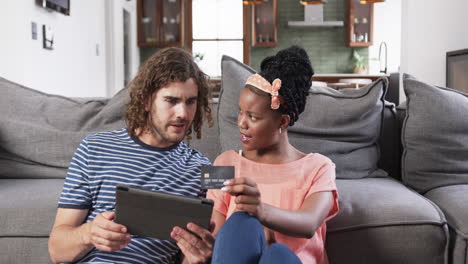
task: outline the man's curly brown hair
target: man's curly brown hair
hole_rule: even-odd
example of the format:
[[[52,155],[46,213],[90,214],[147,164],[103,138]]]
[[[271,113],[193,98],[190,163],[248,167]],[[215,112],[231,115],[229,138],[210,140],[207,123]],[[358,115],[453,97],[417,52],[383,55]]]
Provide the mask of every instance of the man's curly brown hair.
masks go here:
[[[184,82],[191,78],[193,79],[198,88],[197,108],[194,119],[186,134],[190,140],[193,128],[199,140],[201,137],[201,131],[204,115],[207,119],[210,127],[213,125],[213,121],[209,102],[210,92],[207,75],[199,69],[198,65],[195,63],[191,54],[183,49],[172,47],[160,50],[150,57],[139,70],[136,76],[129,85],[130,99],[126,109],[125,118],[130,136],[138,136],[145,131],[149,131],[149,114],[145,109],[145,105],[156,93],[160,88],[164,87],[173,82]],[[137,135],[137,129],[140,129]]]

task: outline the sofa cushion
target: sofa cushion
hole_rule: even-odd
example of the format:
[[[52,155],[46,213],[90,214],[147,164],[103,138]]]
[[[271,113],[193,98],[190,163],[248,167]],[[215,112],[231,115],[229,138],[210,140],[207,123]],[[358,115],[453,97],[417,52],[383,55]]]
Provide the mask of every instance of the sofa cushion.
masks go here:
[[[217,115],[216,111],[212,111],[213,120],[215,121],[213,126],[209,127],[208,121],[203,122],[202,131],[202,139],[197,139],[196,137],[192,137],[189,141],[186,136],[185,142],[191,147],[195,149],[202,153],[206,157],[213,163],[215,159],[219,154],[219,144],[216,143],[219,142],[218,126],[217,119]],[[217,103],[213,103],[210,109],[217,109]]]
[[[407,98],[406,114],[402,129],[402,142],[403,146],[402,163],[402,179],[404,183],[422,193],[438,187],[457,184],[468,184],[468,164],[467,160],[468,154],[468,95],[451,89],[430,85],[419,81],[408,75],[404,75],[404,88]]]
[[[231,57],[224,55],[222,58],[222,62],[221,66],[222,70],[222,79],[217,112],[217,116],[219,132],[220,153],[232,149],[237,150],[241,149],[242,145],[240,141],[240,134],[237,125],[237,115],[239,111],[239,99],[241,90],[244,88],[246,80],[251,74],[255,73],[255,70]]]
[[[450,229],[450,256],[453,261],[449,262],[454,264],[461,263],[465,264],[468,263],[468,253],[466,249],[468,248],[468,185],[453,185],[451,186],[447,186],[436,188],[426,193],[425,196],[426,197],[434,202],[438,205],[445,215]]]
[[[48,237],[0,237],[0,263],[5,264],[28,263],[39,263],[44,264],[53,263],[50,258],[48,252]]]
[[[287,129],[290,143],[303,152],[318,152],[331,158],[336,165],[337,171],[337,178],[356,178],[386,176],[385,172],[377,168],[377,163],[380,155],[378,145],[378,140],[381,130],[384,107],[384,97],[387,85],[386,80],[381,79],[361,89],[347,89],[337,90],[326,87],[312,87],[308,96],[306,108],[294,126]],[[237,121],[238,105],[240,92],[244,88],[246,79],[253,73],[253,69],[228,56],[223,56],[222,63],[222,88],[218,110],[219,138],[222,152],[232,149],[236,150],[241,148],[240,136]]]
[[[63,186],[64,179],[0,179],[0,237],[47,237],[51,231],[57,210],[58,199]]]
[[[415,192],[407,188],[399,182],[391,178],[367,178],[363,179],[337,179],[337,186],[340,195],[339,200],[340,212],[327,223],[327,251],[331,263],[443,263],[446,256],[446,247],[448,243],[448,233],[445,218],[439,209],[432,202]]]
[[[76,99],[42,93],[22,86],[0,78],[0,89],[3,93],[0,97],[0,178],[64,178],[70,161],[80,141],[87,135],[93,132],[114,130],[125,126],[122,116],[125,105],[129,98],[127,89],[121,91],[111,99],[104,99],[90,98]]]
[[[287,130],[291,144],[304,152],[318,152],[330,158],[336,165],[336,177],[343,179],[352,179],[368,177],[379,177],[388,175],[385,171],[378,169],[377,165],[380,155],[378,140],[382,130],[385,102],[384,98],[388,82],[384,79],[380,79],[360,89],[342,89],[338,90],[326,87],[311,87],[310,94],[307,99],[307,103],[304,111],[295,125]]]

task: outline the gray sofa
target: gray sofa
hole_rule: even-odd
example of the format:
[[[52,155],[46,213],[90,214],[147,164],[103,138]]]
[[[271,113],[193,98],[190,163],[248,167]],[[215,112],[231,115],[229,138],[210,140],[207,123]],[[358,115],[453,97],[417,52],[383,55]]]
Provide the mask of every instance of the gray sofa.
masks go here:
[[[326,246],[330,263],[467,263],[468,209],[468,173],[463,164],[457,167],[455,180],[446,181],[439,185],[421,181],[422,174],[416,180],[407,173],[421,174],[422,168],[409,171],[400,163],[423,162],[412,157],[411,148],[422,144],[412,145],[417,134],[408,135],[411,122],[403,106],[397,110],[395,105],[384,100],[387,88],[395,89],[384,80],[380,80],[365,88],[340,91],[324,88],[312,88],[307,108],[296,125],[288,131],[292,144],[304,151],[315,151],[330,156],[337,165],[337,181],[340,210],[339,214],[329,222]],[[49,263],[47,243],[68,163],[81,138],[91,132],[115,129],[125,125],[121,119],[123,105],[129,97],[126,90],[109,99],[74,99],[40,93],[0,78],[0,107],[2,111],[0,115],[0,263]],[[214,103],[213,107],[216,123],[212,128],[204,127],[202,140],[192,140],[188,143],[213,160],[220,152],[230,148],[239,148],[235,119],[238,95],[243,83],[252,69],[226,56],[222,63],[223,70],[222,87],[219,103]],[[458,145],[449,146],[457,155],[467,159],[468,142],[466,137],[461,136]],[[441,171],[447,173],[446,165],[441,161],[434,177],[440,176]],[[411,104],[408,111],[412,115]],[[421,182],[424,188],[417,187]],[[415,156],[421,158],[423,153]],[[412,95],[407,95],[411,101]]]

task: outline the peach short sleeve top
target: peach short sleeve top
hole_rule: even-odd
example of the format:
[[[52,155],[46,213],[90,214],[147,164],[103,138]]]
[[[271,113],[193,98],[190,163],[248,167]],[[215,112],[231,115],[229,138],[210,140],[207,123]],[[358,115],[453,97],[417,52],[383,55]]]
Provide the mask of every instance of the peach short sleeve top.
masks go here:
[[[335,165],[329,158],[317,153],[308,154],[304,157],[298,160],[282,164],[267,164],[254,162],[243,157],[236,152],[232,150],[223,153],[215,160],[214,165],[221,166],[235,166],[235,177],[247,177],[252,179],[256,182],[260,192],[262,201],[267,204],[284,209],[291,210],[298,210],[302,205],[305,199],[313,193],[329,191],[333,193],[334,199],[333,205],[326,219],[316,231],[311,239],[291,237],[278,232],[274,232],[276,242],[282,243],[289,247],[300,259],[304,263],[329,263],[325,250],[326,222],[338,213],[338,196],[335,181]],[[219,190],[208,190],[207,198],[215,201],[214,208],[219,212],[228,218],[235,210],[235,202],[229,194]]]

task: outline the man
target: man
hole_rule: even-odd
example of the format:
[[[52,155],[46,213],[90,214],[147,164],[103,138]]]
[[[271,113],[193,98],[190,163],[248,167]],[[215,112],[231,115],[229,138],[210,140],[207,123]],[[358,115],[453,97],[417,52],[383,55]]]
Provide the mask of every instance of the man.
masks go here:
[[[214,242],[214,238],[209,231],[190,223],[186,227],[199,236],[198,237],[179,227],[174,228],[171,235],[178,242],[141,237],[131,237],[125,226],[113,222],[115,205],[115,186],[119,183],[159,190],[180,195],[200,195],[199,173],[201,164],[209,164],[209,160],[196,151],[189,148],[181,141],[194,130],[198,139],[201,137],[202,120],[204,116],[212,123],[211,112],[208,100],[209,93],[206,76],[198,67],[189,53],[179,48],[167,48],[156,53],[144,64],[130,86],[130,101],[127,106],[126,115],[127,128],[89,135],[81,142],[71,162],[60,199],[56,219],[49,239],[49,252],[53,262],[120,263],[172,263],[182,261],[186,263],[202,263],[207,261],[211,255]]]

